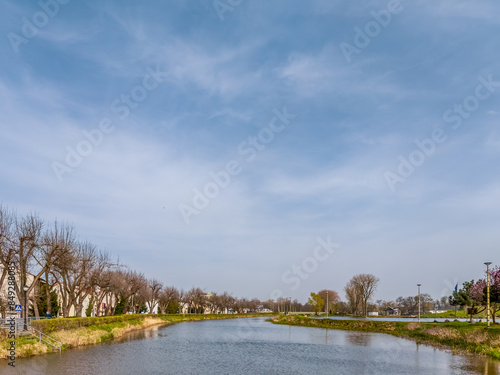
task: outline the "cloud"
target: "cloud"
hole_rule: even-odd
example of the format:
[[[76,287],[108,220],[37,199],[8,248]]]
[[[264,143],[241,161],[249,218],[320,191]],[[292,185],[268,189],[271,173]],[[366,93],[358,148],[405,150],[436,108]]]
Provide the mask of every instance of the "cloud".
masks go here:
[[[281,273],[308,255],[318,236],[331,236],[343,249],[296,294],[301,299],[316,287],[327,284],[339,290],[354,273],[373,272],[385,281],[379,297],[388,299],[410,294],[422,271],[438,273],[427,290],[434,295],[442,290],[442,278],[471,275],[469,251],[476,241],[482,245],[481,257],[493,256],[498,245],[493,226],[497,220],[498,182],[495,174],[499,142],[495,126],[497,93],[456,132],[449,132],[449,138],[394,194],[387,188],[383,172],[397,168],[399,155],[407,156],[415,147],[415,140],[425,138],[438,126],[449,131],[442,114],[472,93],[480,74],[495,72],[498,55],[497,5],[492,2],[441,1],[425,4],[405,1],[405,10],[348,65],[339,48],[341,41],[352,42],[355,29],[371,19],[370,11],[385,8],[387,1],[352,2],[318,1],[281,1],[270,3],[244,2],[222,23],[209,2],[140,5],[135,3],[71,2],[19,52],[0,56],[0,100],[2,203],[22,211],[37,210],[47,220],[59,219],[73,221],[81,236],[112,252],[131,267],[183,288],[199,285],[211,289],[232,289],[237,295],[267,298],[271,289],[282,287]],[[187,226],[178,211],[179,203],[191,203],[193,191],[210,181],[210,172],[220,170],[233,158],[241,162],[244,170]],[[53,161],[64,162],[68,148],[84,140],[82,131],[96,128],[103,117],[112,118],[115,128],[60,184],[50,166]],[[238,146],[268,125],[275,110],[285,107],[297,117],[249,164],[238,152]],[[150,68],[164,71],[164,81],[122,119],[110,104],[128,98]],[[2,31],[19,30],[21,17],[34,9],[3,0],[6,11]],[[410,256],[415,260],[411,268],[404,263]],[[415,251],[426,256],[414,259]]]

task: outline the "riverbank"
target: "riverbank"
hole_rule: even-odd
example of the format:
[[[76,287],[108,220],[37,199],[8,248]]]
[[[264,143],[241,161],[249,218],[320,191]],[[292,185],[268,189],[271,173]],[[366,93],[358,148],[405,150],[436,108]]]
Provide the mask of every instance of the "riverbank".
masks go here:
[[[262,316],[270,316],[270,314],[216,314],[184,315],[125,315],[104,317],[47,319],[33,322],[32,327],[62,343],[64,349],[86,345],[98,344],[104,341],[119,338],[130,332],[156,326],[169,325],[181,322],[220,319],[229,319]],[[26,357],[45,354],[53,351],[53,348],[41,343],[35,337],[20,337],[15,340],[16,358]],[[0,359],[6,359],[10,352],[11,340],[7,340],[6,333],[2,332],[0,339]]]
[[[465,352],[485,355],[494,359],[500,360],[500,326],[496,325],[488,328],[485,323],[470,324],[465,322],[431,323],[400,322],[352,320],[312,319],[301,316],[281,316],[270,320],[276,324],[342,330],[381,333],[390,334],[395,336],[414,340],[418,343],[431,345],[443,348],[448,348],[455,352]]]
[[[435,319],[435,318],[442,319],[447,319],[451,320],[458,319],[470,319],[470,317],[466,311],[460,310],[456,312],[453,309],[448,311],[439,313],[423,313],[419,316],[422,318]],[[373,318],[396,319],[413,319],[418,318],[418,314],[408,315],[386,315],[381,314],[374,316],[369,316],[366,318]],[[340,318],[344,317],[358,319],[361,317],[355,315],[349,314],[342,315],[338,314],[330,314],[329,317],[335,317]],[[474,315],[474,320],[486,319],[486,312],[481,312],[481,313]],[[292,315],[303,315],[306,313],[295,313]],[[319,315],[323,317],[326,316],[326,313],[320,313]],[[306,315],[315,315],[311,312]],[[500,317],[496,316],[496,319],[499,321]]]

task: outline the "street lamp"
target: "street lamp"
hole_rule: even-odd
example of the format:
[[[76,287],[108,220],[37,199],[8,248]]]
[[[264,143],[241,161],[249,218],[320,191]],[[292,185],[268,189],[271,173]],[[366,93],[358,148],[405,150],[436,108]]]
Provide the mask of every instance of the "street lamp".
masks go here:
[[[487,327],[491,326],[490,325],[490,283],[489,268],[489,264],[490,266],[492,262],[485,262],[484,264],[486,265],[487,269],[487,312]]]
[[[23,288],[24,292],[24,326],[24,330],[27,330],[27,314],[28,310],[27,305],[27,293],[29,289],[30,288],[26,285],[25,284]]]
[[[420,324],[420,288],[421,284],[417,284],[418,288],[418,321]]]
[[[290,307],[289,316],[291,314],[292,310],[292,297],[291,296],[289,297],[290,303]]]

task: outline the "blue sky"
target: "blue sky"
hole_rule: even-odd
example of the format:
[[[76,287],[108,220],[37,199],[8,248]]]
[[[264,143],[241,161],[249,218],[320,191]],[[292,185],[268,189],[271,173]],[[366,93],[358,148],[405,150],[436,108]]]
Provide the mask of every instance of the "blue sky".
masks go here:
[[[74,223],[81,236],[120,258],[122,263],[179,288],[199,286],[208,291],[229,291],[244,297],[270,298],[274,290],[304,301],[310,292],[329,287],[343,295],[344,284],[356,273],[373,273],[381,279],[375,299],[391,299],[416,293],[416,283],[435,297],[450,293],[456,282],[483,276],[484,260],[499,264],[500,178],[499,174],[500,32],[499,2],[482,0],[392,1],[281,0],[273,1],[171,1],[68,1],[22,2],[1,0],[0,49],[1,203],[24,213],[34,209],[49,222],[56,218]],[[313,262],[318,237],[339,244],[338,250]],[[229,182],[215,188],[211,173],[221,173],[233,162]],[[309,268],[297,285],[288,278],[294,266]],[[212,196],[196,209],[192,197],[208,188]],[[94,134],[93,144],[83,133]],[[288,113],[284,121],[276,114]]]

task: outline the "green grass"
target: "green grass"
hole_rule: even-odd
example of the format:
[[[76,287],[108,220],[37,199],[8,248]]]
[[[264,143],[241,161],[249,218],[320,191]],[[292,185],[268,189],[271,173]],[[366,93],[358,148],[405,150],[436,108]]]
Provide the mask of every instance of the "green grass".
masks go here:
[[[37,344],[39,340],[32,336],[20,336],[15,339],[15,347],[16,357],[27,357],[38,354],[34,349],[33,345]],[[10,349],[12,339],[7,339],[9,340],[4,340],[0,341],[0,348],[6,350]]]
[[[64,330],[68,330],[95,325],[102,325],[111,324],[117,322],[135,322],[144,320],[147,317],[158,317],[158,315],[145,314],[127,315],[96,317],[87,317],[79,318],[75,317],[69,318],[45,319],[31,322],[31,325],[36,329],[46,334],[57,331]],[[129,323],[133,325],[137,323]]]
[[[457,310],[456,315],[454,310],[449,310],[449,311],[437,314],[437,318],[445,318],[452,319],[456,318],[467,319],[470,317],[465,310]],[[482,312],[476,315],[474,315],[474,319],[486,319],[486,312]],[[434,313],[427,313],[425,314],[421,314],[421,317],[426,318],[435,318],[436,314]]]
[[[451,320],[456,318],[459,319],[467,319],[470,317],[465,310],[457,310],[456,315],[455,314],[455,310],[449,310],[442,313],[438,313],[436,318],[446,318]],[[383,315],[379,315],[378,317],[391,318],[413,318],[418,315],[403,315],[399,316],[395,315],[391,315],[387,316]],[[481,312],[481,313],[474,315],[474,319],[486,319],[486,312]],[[433,313],[427,313],[425,314],[421,314],[421,318],[435,318],[437,314]],[[334,314],[330,316],[350,316],[356,317],[348,314],[346,315],[340,315]],[[325,313],[321,313],[320,315],[325,316]],[[500,321],[500,317],[496,318]]]
[[[272,320],[273,323],[300,326],[355,331],[385,333],[400,337],[413,339],[420,343],[429,344],[437,346],[445,346],[455,350],[463,351],[485,355],[495,359],[500,359],[500,325],[495,325],[487,328],[486,323],[481,323],[471,324],[467,322],[432,323],[424,323],[389,321],[343,320],[321,319],[313,319],[297,316],[280,316],[279,318]]]

